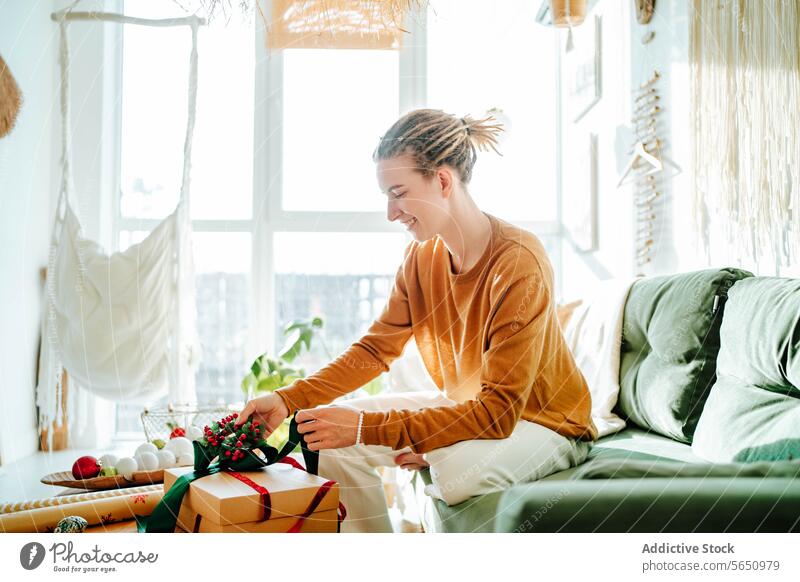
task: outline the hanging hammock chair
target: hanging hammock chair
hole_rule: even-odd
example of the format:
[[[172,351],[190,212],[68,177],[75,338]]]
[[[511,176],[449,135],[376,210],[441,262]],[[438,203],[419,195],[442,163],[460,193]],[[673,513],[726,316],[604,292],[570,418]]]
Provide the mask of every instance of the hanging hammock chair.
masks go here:
[[[39,411],[39,431],[62,424],[61,393],[62,369],[66,371],[71,381],[70,401],[76,387],[111,401],[144,404],[167,395],[172,403],[196,402],[194,371],[200,353],[195,324],[196,314],[191,246],[191,226],[189,210],[189,183],[193,131],[195,123],[197,83],[197,29],[205,21],[193,16],[179,19],[145,20],[116,14],[71,12],[71,8],[52,15],[60,27],[60,50],[62,142],[61,181],[53,228],[46,280],[42,337],[36,400]],[[73,205],[74,195],[71,172],[68,21],[93,20],[155,26],[190,26],[192,39],[188,94],[188,117],[184,143],[183,174],[179,201],[173,213],[162,221],[143,241],[122,252],[106,255],[99,245],[83,236],[81,224]]]

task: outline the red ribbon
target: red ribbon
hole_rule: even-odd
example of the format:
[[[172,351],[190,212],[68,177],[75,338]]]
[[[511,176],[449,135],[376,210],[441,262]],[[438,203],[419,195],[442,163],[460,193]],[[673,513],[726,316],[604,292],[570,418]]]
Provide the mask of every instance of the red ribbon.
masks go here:
[[[262,521],[268,520],[271,514],[271,498],[268,490],[262,486],[256,483],[244,475],[240,473],[231,470],[227,470],[226,472],[237,479],[249,486],[257,492],[259,492],[261,504],[264,510],[264,514]]]
[[[337,481],[329,480],[322,484],[305,510],[286,533],[299,533],[304,521],[311,515],[321,502],[328,492]],[[268,520],[271,514],[271,499],[269,491],[264,487],[253,481],[243,474],[228,469],[225,472],[254,489],[260,496],[261,505],[264,509],[264,514],[262,521]],[[346,516],[346,507],[339,501],[337,513],[337,533],[340,529],[341,523]],[[289,464],[298,469],[303,471],[307,471],[296,459],[289,457],[285,457],[278,462]],[[200,521],[201,516],[198,514],[193,528],[195,533],[199,531]]]
[[[341,501],[338,503],[337,518],[337,533],[339,532],[342,521],[345,519],[347,514],[345,505]],[[306,471],[306,469],[294,458],[288,456],[278,461],[280,462],[289,464],[302,471]],[[307,515],[303,515],[298,521],[293,528],[301,524]],[[335,481],[329,481],[329,483],[335,483]],[[324,497],[324,493],[319,500],[321,501],[322,497]],[[321,489],[317,493],[318,496],[321,490]],[[314,500],[312,500],[312,504],[314,504]],[[327,483],[322,486],[323,488]],[[315,503],[314,507],[316,507]]]

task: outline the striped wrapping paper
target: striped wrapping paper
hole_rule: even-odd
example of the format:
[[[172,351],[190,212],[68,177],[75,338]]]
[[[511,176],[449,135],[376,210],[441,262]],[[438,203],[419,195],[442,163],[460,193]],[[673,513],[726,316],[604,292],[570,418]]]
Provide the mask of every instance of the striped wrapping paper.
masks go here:
[[[153,484],[144,486],[91,492],[34,500],[3,504],[0,508],[0,532],[51,532],[61,518],[68,516],[80,516],[87,520],[89,525],[106,524],[132,519],[134,514],[141,515],[149,515],[163,496],[163,484]]]

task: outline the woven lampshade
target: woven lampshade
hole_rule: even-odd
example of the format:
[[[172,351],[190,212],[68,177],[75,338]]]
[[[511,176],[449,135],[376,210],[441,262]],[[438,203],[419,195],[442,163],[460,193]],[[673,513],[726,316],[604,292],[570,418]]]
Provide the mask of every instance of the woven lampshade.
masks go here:
[[[412,6],[425,4],[423,0],[273,0],[270,21],[267,25],[267,45],[270,50],[289,48],[389,49],[399,49],[402,43],[402,26],[406,13]]]
[[[22,102],[21,94],[18,86],[4,60],[0,56],[0,138],[4,137],[10,132],[14,125]]]
[[[584,21],[586,13],[586,0],[550,0],[552,15],[552,22],[555,27],[566,27],[580,25]]]

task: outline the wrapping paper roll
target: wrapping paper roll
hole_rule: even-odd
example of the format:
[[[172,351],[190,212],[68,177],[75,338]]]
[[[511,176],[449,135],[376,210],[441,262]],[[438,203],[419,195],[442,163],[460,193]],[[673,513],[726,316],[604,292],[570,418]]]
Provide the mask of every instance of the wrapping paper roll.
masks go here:
[[[152,484],[143,486],[127,488],[87,492],[82,492],[69,495],[64,495],[46,498],[7,503],[0,505],[0,515],[44,507],[47,507],[90,500],[112,497],[126,496],[162,490],[163,486],[160,484]]]
[[[149,515],[163,496],[163,486],[159,484],[140,487],[67,496],[63,502],[60,497],[24,502],[33,507],[0,514],[0,533],[45,533],[52,532],[56,525],[65,516],[80,516],[87,520],[90,525],[109,524],[132,519],[134,515]],[[102,496],[94,496],[99,493],[107,493]],[[15,507],[20,504],[11,504]]]

